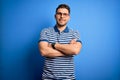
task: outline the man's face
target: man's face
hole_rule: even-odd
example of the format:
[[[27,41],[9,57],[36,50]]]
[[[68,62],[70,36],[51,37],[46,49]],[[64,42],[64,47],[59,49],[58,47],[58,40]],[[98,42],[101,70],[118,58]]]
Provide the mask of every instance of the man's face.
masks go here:
[[[70,18],[68,10],[65,8],[60,8],[56,11],[58,12],[55,14],[56,21],[59,26],[61,26],[61,27],[66,25]]]

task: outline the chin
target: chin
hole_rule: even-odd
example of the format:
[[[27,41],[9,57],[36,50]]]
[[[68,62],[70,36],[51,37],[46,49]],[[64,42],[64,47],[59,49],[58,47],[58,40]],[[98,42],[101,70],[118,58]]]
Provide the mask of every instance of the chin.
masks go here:
[[[60,26],[62,26],[60,27],[67,25],[65,24],[58,24]]]
[[[65,26],[65,24],[57,24],[61,27]]]

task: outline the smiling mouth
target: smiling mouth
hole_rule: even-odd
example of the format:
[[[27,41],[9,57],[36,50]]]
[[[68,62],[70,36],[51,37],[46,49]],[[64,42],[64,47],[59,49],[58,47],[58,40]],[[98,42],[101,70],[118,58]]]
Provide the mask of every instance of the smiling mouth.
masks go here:
[[[58,21],[66,21],[62,19],[61,19]]]

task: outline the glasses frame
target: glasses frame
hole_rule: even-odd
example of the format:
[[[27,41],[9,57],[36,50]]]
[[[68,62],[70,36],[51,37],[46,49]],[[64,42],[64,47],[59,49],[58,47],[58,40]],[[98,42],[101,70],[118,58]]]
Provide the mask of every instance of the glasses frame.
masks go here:
[[[65,13],[57,12],[56,15],[60,16],[64,16],[65,17],[69,16],[69,13]]]

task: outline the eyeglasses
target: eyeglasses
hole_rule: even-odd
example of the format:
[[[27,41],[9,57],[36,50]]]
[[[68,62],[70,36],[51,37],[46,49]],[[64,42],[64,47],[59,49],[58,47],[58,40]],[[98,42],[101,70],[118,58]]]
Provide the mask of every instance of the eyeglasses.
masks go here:
[[[70,16],[68,15],[70,14],[66,13],[57,12],[56,15],[61,16],[63,15],[65,17]]]

